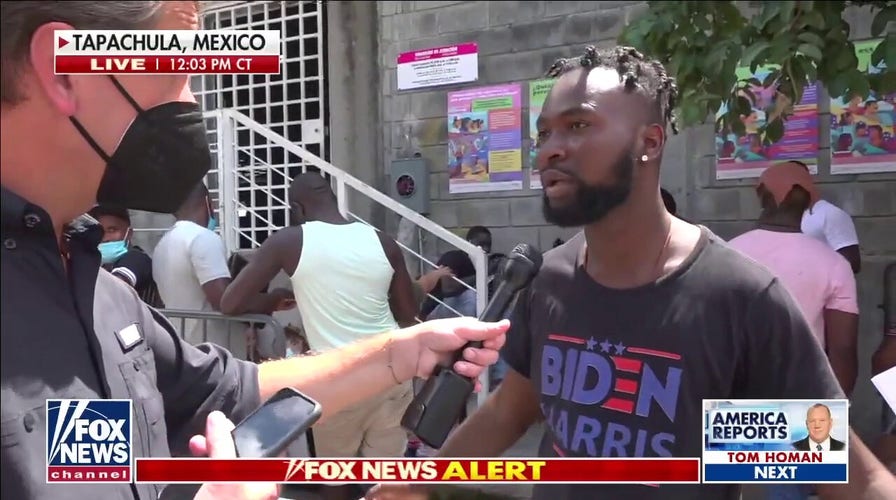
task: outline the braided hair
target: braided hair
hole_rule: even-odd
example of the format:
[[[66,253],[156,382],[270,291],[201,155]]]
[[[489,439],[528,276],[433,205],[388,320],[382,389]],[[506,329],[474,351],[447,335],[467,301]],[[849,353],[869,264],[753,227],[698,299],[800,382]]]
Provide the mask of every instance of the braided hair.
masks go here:
[[[661,63],[647,58],[635,48],[618,46],[612,49],[601,49],[589,44],[580,57],[558,59],[546,72],[546,77],[554,78],[578,68],[591,69],[597,67],[615,69],[620,76],[620,80],[627,92],[640,92],[653,101],[659,117],[670,126],[673,133],[679,133],[674,111],[677,104],[678,90],[673,78],[669,76]]]

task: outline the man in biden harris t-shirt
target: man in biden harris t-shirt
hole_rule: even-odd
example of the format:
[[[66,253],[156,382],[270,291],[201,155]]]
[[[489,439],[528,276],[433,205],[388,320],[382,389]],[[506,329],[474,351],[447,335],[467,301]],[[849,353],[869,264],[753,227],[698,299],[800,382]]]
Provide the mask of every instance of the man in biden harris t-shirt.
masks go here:
[[[538,133],[536,164],[542,179],[544,215],[549,222],[562,227],[584,227],[582,232],[546,254],[540,272],[516,303],[502,356],[510,368],[503,382],[484,404],[453,432],[438,454],[444,457],[499,457],[536,422],[545,421],[545,431],[537,454],[542,457],[699,457],[703,449],[703,399],[844,399],[843,391],[798,305],[771,272],[736,251],[706,229],[671,216],[663,205],[659,187],[660,163],[677,91],[662,65],[627,47],[604,49],[591,46],[580,57],[556,62],[547,75],[555,78],[536,124]],[[533,500],[596,500],[635,497],[639,500],[737,500],[742,492],[737,484],[539,484],[533,486]],[[850,470],[865,472],[850,481],[849,499],[889,488],[893,481],[873,458],[855,453],[850,455]],[[367,494],[367,499],[425,498],[425,487],[380,484]],[[851,435],[851,447],[859,452],[860,441]]]

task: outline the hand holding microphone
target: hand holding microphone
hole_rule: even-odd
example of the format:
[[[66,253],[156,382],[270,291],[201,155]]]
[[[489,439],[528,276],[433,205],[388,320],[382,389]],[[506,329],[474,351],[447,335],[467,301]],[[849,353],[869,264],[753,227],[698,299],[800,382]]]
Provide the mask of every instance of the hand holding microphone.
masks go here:
[[[455,424],[475,387],[475,381],[460,374],[451,368],[437,368],[436,372],[428,378],[423,388],[415,397],[403,416],[402,426],[413,433],[425,444],[434,448],[440,448]],[[485,322],[496,322],[502,319],[518,294],[528,286],[537,274],[542,264],[541,252],[528,244],[520,244],[511,252],[503,266],[502,281],[478,320]],[[469,342],[463,348],[456,352],[454,361],[460,360],[464,349],[481,347],[481,342]]]

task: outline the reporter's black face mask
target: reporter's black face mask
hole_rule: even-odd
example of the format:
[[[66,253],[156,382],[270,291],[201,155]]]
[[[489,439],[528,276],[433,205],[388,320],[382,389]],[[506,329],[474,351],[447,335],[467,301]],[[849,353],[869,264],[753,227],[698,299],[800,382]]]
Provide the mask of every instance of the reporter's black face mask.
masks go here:
[[[97,193],[97,204],[162,213],[172,213],[178,209],[191,191],[204,177],[210,168],[212,161],[201,112],[197,103],[175,102],[167,103],[143,110],[118,81],[114,77],[110,77],[116,88],[138,113],[135,119],[129,126],[114,153],[110,156],[101,148],[76,118],[69,117],[74,126],[107,165]]]

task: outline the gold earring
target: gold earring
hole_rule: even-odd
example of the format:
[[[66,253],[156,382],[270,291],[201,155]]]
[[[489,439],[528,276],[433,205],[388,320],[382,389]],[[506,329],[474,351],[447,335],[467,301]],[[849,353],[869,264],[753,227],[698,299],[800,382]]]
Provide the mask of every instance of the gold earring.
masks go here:
[[[645,153],[645,155],[642,155],[640,159],[641,159],[642,162],[644,162],[648,161],[648,157]]]

